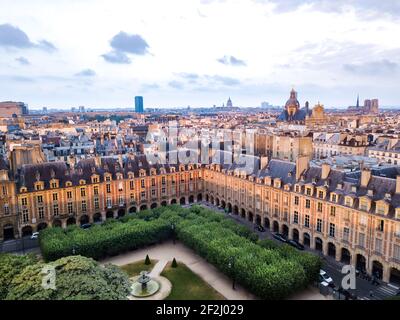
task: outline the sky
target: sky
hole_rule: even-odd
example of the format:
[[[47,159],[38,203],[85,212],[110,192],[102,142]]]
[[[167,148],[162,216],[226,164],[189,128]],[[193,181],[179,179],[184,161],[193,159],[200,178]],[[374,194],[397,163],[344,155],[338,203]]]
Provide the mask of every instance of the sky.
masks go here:
[[[292,86],[297,90],[300,103],[310,102],[311,106],[320,102],[329,108],[355,105],[358,92],[361,100],[378,97],[382,106],[400,106],[400,1],[396,0],[137,0],[17,0],[0,0],[0,100],[24,101],[32,108],[70,108],[82,105],[91,108],[133,107],[135,95],[143,95],[145,107],[208,107],[223,105],[230,96],[235,106],[254,107],[265,101],[282,106],[288,98]]]

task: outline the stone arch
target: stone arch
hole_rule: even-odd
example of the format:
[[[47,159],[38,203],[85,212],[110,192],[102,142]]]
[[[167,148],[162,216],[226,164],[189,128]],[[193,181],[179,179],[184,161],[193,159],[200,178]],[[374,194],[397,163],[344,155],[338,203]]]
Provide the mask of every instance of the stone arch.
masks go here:
[[[220,206],[220,202],[219,198],[216,198],[215,200],[215,204],[216,206]]]
[[[328,245],[328,256],[335,258],[336,256],[336,248],[335,244],[334,244],[331,242],[329,242]]]
[[[236,215],[240,214],[239,213],[239,209],[237,205],[236,204],[233,208],[233,213]]]
[[[88,215],[82,215],[80,218],[80,225],[88,224],[89,223],[89,219]]]
[[[102,221],[102,217],[100,213],[95,213],[93,217],[93,221],[96,222],[100,222]]]
[[[132,214],[137,212],[137,210],[136,206],[132,206],[133,207],[130,207],[128,212],[130,213],[128,214]]]
[[[241,211],[241,217],[244,218],[246,217],[246,210],[242,208]]]
[[[106,219],[110,219],[114,217],[114,213],[111,211],[107,211],[106,214]]]
[[[22,237],[29,237],[33,234],[33,230],[32,226],[28,225],[26,226],[24,226],[21,231],[22,235]]]
[[[254,221],[254,217],[253,213],[249,211],[248,214],[248,221],[253,222]]]
[[[73,217],[69,217],[71,218],[68,218],[66,222],[67,226],[72,225],[76,225],[76,219]]]
[[[209,202],[209,196],[207,193],[205,197],[206,202]]]
[[[268,217],[265,217],[264,220],[264,225],[266,229],[270,229],[270,221]]]
[[[273,232],[278,233],[279,233],[279,225],[278,221],[273,221]]]
[[[37,230],[38,232],[47,228],[48,224],[47,226],[47,223],[43,222],[41,223],[39,223],[37,227]]]
[[[215,204],[214,201],[214,197],[212,196],[210,196],[210,202],[213,206]]]
[[[317,237],[315,239],[315,249],[320,252],[323,252],[323,242],[321,238]]]
[[[60,228],[62,227],[62,223],[61,220],[57,219],[55,219],[52,224],[53,227],[60,227]]]
[[[188,199],[189,204],[190,204],[194,203],[194,196],[192,195],[190,195]]]
[[[157,203],[152,203],[150,207],[152,209],[158,208],[156,207],[158,206]]]
[[[383,264],[379,261],[375,260],[372,263],[372,275],[376,276],[378,279],[382,279],[384,270]]]
[[[231,213],[232,211],[232,204],[230,203],[228,203],[227,206],[228,213]]]
[[[395,284],[396,286],[400,286],[400,270],[396,268],[392,267],[390,270],[390,275],[389,282]]]
[[[285,224],[283,224],[282,227],[282,233],[287,239],[289,235],[289,229],[287,225]]]
[[[224,210],[226,207],[226,202],[223,200],[221,200],[221,206]]]
[[[5,224],[3,228],[3,241],[11,240],[15,238],[14,230],[14,226],[11,224]]]
[[[118,210],[118,214],[117,212],[119,218],[123,217],[124,215],[125,217],[126,211],[126,210],[122,208]]]
[[[177,200],[176,199],[172,199],[170,203],[171,205],[176,204],[177,204]]]
[[[261,225],[262,224],[261,220],[262,222],[261,216],[258,214],[256,214],[256,216],[255,221],[257,225]]]
[[[361,254],[357,254],[356,257],[356,268],[361,271],[366,271],[366,258]]]
[[[306,231],[303,235],[303,245],[307,247],[310,247],[311,245],[311,238],[310,236]]]
[[[201,202],[203,198],[202,194],[198,194],[197,197],[197,202]]]
[[[168,205],[167,202],[168,201],[162,201],[161,204],[162,207],[164,207]]]
[[[350,251],[346,248],[342,248],[341,251],[341,262],[346,264],[350,264],[351,262],[351,255]]]
[[[298,229],[294,228],[293,227],[292,234],[292,239],[296,241],[299,241],[299,233]]]
[[[140,206],[140,211],[143,211],[148,209],[147,205],[145,204],[144,204]]]
[[[180,205],[185,205],[186,204],[186,200],[185,197],[181,197],[180,200]]]

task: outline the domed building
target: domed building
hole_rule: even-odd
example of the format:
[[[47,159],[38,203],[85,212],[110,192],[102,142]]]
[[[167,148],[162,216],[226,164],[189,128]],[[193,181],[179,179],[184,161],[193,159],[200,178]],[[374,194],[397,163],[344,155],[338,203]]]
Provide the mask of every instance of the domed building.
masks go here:
[[[283,110],[281,114],[278,116],[277,121],[288,122],[292,122],[300,124],[300,123],[304,123],[307,117],[307,116],[312,115],[311,114],[308,108],[308,103],[305,104],[307,105],[303,108],[300,107],[300,104],[297,98],[297,93],[293,88],[290,93],[290,97],[288,101],[286,102],[285,106],[285,110]]]

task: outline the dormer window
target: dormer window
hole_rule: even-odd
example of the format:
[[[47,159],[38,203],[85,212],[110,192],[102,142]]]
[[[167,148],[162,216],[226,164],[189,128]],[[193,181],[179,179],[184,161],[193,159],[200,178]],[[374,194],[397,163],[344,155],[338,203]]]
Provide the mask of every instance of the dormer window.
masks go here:
[[[354,184],[351,188],[351,192],[354,193],[358,192],[357,191],[357,186],[354,186]]]
[[[367,195],[371,197],[373,197],[374,193],[372,189],[370,189],[367,191]]]
[[[369,202],[364,198],[365,199],[360,199],[360,201],[359,206],[360,210],[367,211],[369,211]]]
[[[306,194],[309,196],[313,195],[312,194],[312,188],[306,188]]]
[[[331,196],[331,201],[333,202],[337,202],[337,197],[338,199],[337,194],[333,193],[332,193]]]
[[[337,189],[341,190],[343,187],[343,186],[340,182],[337,186]]]
[[[300,191],[300,187],[301,186],[297,185],[295,187],[295,192],[299,193]]]
[[[66,183],[66,187],[71,187],[72,186],[72,182],[71,181],[67,181]]]
[[[350,207],[351,205],[352,207],[352,198],[350,197],[346,197],[345,200],[345,205]]]
[[[82,179],[79,181],[80,186],[81,185],[85,185],[86,183],[86,181]]]

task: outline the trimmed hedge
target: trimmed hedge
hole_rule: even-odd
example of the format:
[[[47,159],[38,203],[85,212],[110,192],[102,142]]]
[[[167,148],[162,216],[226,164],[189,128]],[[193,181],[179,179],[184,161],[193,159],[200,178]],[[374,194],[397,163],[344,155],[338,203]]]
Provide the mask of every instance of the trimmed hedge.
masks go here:
[[[159,242],[169,238],[171,230],[170,224],[165,220],[158,219],[149,222],[138,219],[132,219],[124,223],[118,222],[92,226],[90,229],[84,229],[74,226],[70,227],[65,230],[58,228],[50,228],[42,231],[40,235],[40,244],[42,255],[46,261],[52,261],[74,253],[84,256],[93,258],[97,260],[103,258]]]

